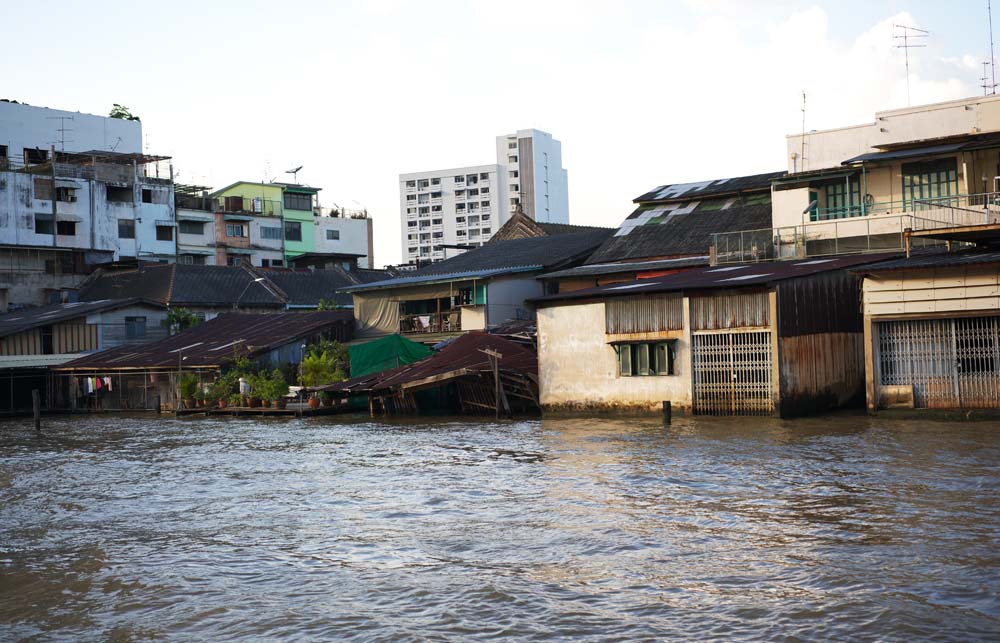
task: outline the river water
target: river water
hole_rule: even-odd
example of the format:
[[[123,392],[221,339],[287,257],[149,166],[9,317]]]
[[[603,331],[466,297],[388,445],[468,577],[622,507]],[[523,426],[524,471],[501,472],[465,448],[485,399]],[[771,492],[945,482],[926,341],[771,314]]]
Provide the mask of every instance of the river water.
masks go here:
[[[658,419],[550,419],[499,423],[453,419],[372,423],[367,417],[262,421],[126,417],[46,418],[40,438],[25,421],[0,422],[0,641],[580,641],[701,640],[837,641],[998,640],[1000,622],[1000,424],[891,421],[852,415],[799,421],[677,418],[667,427]]]

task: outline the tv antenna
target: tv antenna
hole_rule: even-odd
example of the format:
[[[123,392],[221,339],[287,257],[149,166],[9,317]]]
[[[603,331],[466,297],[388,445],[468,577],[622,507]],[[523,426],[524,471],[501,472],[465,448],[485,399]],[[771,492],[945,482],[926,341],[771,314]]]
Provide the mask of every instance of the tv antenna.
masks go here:
[[[990,43],[990,61],[991,75],[990,94],[996,94],[996,89],[997,85],[995,73],[995,60],[992,21],[991,0],[988,0],[987,4],[988,12],[989,31]],[[985,68],[984,70],[984,86],[985,84]]]
[[[990,76],[987,71],[987,67],[991,65],[990,61],[982,61],[983,70],[983,74],[980,79],[982,87],[984,91],[984,96],[988,96],[995,93],[996,84],[990,82]]]
[[[928,37],[931,32],[910,26],[893,24],[893,37],[896,48],[902,48],[904,51],[906,75],[907,95],[907,105],[909,106],[911,102],[909,64],[908,53],[910,48],[920,48],[927,46],[924,44],[911,44],[909,40],[914,39],[919,43],[923,41],[919,40]],[[898,43],[902,40],[902,44]]]
[[[290,170],[285,171],[286,174],[293,174],[293,183],[298,185],[297,177],[297,173],[304,167],[300,165]]]
[[[56,131],[60,133],[60,138],[59,142],[60,146],[60,151],[65,151],[65,142],[73,142],[72,138],[67,141],[65,136],[67,132],[71,132],[75,130],[65,127],[65,121],[74,121],[74,116],[55,116],[53,117],[45,117],[49,120],[60,120],[59,126]]]
[[[802,105],[801,109],[802,115],[802,128],[800,140],[800,147],[799,170],[805,171],[804,162],[805,159],[804,154],[806,143],[805,144],[806,130],[806,93],[804,89],[802,92]]]

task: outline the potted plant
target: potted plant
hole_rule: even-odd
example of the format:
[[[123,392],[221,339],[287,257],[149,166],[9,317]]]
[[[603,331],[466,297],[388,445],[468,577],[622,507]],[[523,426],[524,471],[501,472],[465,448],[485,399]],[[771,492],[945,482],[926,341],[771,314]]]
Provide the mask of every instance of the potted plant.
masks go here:
[[[261,406],[262,400],[266,398],[265,393],[266,386],[264,377],[257,375],[251,375],[246,378],[251,389],[247,401],[247,405],[251,408],[257,408]]]
[[[333,394],[327,391],[320,392],[320,398],[322,406],[329,407],[333,405]]]
[[[228,406],[233,407],[238,407],[241,403],[241,397],[239,393],[234,393],[229,396],[228,401]]]
[[[195,397],[198,387],[198,377],[193,373],[185,373],[180,376],[179,383],[179,390],[184,408],[191,409],[195,407]]]
[[[199,387],[195,393],[195,397],[196,403],[198,408],[204,408],[207,406],[208,394],[204,387]]]
[[[289,389],[288,385],[281,370],[276,368],[267,380],[268,392],[272,408],[283,409],[287,406],[287,396]]]

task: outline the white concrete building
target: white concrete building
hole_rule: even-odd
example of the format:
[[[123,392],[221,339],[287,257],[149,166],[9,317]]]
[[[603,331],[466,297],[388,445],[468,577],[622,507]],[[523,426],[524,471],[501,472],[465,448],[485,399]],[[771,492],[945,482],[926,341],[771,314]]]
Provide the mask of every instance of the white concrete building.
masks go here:
[[[315,252],[321,254],[348,254],[363,255],[358,257],[358,267],[367,269],[375,267],[373,263],[373,232],[372,219],[368,218],[367,213],[333,210],[329,211],[324,208],[316,208]]]
[[[400,175],[401,236],[404,263],[437,261],[458,253],[456,249],[445,249],[446,245],[478,246],[487,241],[502,224],[498,219],[504,211],[502,191],[498,188],[501,169],[499,165],[483,165]]]
[[[141,122],[8,102],[0,102],[0,164],[4,158],[21,159],[27,154],[28,161],[45,162],[50,150],[75,152],[100,151],[110,151],[122,153],[142,153],[142,131]]]
[[[567,173],[562,166],[561,143],[545,132],[530,129],[496,137],[496,164],[401,174],[399,178],[402,258],[404,263],[437,261],[461,253],[462,249],[454,246],[477,247],[488,241],[519,207],[530,217],[540,222],[569,223]]]
[[[568,194],[568,181],[567,172],[562,166],[561,142],[553,138],[551,134],[536,129],[526,129],[510,134],[496,137],[497,162],[504,170],[503,175],[506,191],[506,213],[513,213],[519,204],[525,213],[534,220],[545,223],[569,223]]]

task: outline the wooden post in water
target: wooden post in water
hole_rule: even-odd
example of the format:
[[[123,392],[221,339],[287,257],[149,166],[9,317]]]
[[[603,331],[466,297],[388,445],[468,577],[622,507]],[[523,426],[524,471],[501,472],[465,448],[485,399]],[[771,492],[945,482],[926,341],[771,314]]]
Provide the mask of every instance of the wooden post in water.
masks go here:
[[[32,389],[32,404],[34,424],[35,431],[40,431],[40,395],[38,389]]]
[[[662,407],[664,422],[670,425],[672,418],[672,408],[671,401],[662,401]]]

